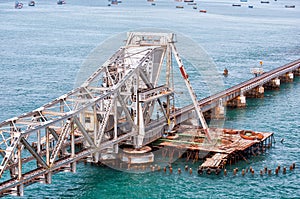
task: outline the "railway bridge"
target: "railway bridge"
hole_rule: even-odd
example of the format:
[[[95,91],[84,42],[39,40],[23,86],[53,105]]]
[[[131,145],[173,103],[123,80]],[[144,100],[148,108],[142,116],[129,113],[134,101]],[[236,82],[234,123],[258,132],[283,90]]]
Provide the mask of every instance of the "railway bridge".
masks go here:
[[[246,107],[246,98],[263,98],[265,90],[273,90],[280,89],[281,83],[292,82],[295,76],[300,76],[300,59],[294,61],[264,73],[258,76],[234,86],[225,90],[200,100],[198,102],[201,109],[204,114],[214,118],[220,118],[224,117],[224,107]],[[184,114],[188,116],[194,108],[191,104],[188,106],[184,107],[179,110],[180,114],[176,113],[176,115],[181,115],[181,118]],[[209,112],[209,114],[205,114],[205,112]]]
[[[125,45],[119,49],[86,80],[82,85],[35,110],[4,121],[0,123],[0,195],[14,194],[22,196],[24,192],[24,186],[37,182],[51,183],[52,175],[65,169],[76,173],[76,162],[82,159],[96,163],[112,159],[117,159],[121,145],[131,146],[133,150],[140,150],[145,146],[161,137],[164,133],[172,130],[174,126],[188,120],[196,118],[204,130],[208,144],[212,138],[203,113],[210,111],[218,117],[225,113],[222,112],[224,105],[239,106],[245,106],[245,97],[256,92],[261,93],[264,87],[276,87],[280,81],[291,81],[295,75],[299,75],[300,59],[254,78],[250,80],[199,101],[196,97],[181,59],[175,46],[175,35],[171,33],[158,33],[130,32]],[[188,106],[175,109],[174,98],[175,91],[172,74],[174,69],[174,63],[179,69],[193,103]],[[77,143],[82,147],[76,147]]]

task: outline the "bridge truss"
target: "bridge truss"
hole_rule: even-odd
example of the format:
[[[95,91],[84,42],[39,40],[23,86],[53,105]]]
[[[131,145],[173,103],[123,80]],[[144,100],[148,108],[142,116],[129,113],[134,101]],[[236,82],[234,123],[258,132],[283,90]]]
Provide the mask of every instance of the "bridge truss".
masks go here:
[[[138,149],[147,144],[159,138],[165,130],[171,130],[176,122],[172,116],[173,108],[174,87],[172,83],[172,58],[174,56],[189,91],[198,115],[204,129],[208,129],[185,70],[174,44],[175,35],[171,33],[148,33],[130,32],[128,36],[126,45],[120,48],[79,87],[43,106],[31,112],[7,120],[0,123],[0,175],[1,179],[0,190],[0,195],[11,194],[23,195],[23,187],[37,181],[42,181],[50,184],[52,174],[63,169],[69,169],[74,172],[76,171],[76,161],[86,157],[89,162],[98,162],[103,160],[107,155],[114,156],[118,153],[118,146],[124,143]],[[75,148],[76,143],[82,143],[83,147],[79,150]]]

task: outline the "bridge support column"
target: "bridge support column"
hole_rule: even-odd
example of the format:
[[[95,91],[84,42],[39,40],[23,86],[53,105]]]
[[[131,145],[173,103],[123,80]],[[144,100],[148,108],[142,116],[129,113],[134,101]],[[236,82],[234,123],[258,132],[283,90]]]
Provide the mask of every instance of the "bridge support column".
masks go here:
[[[192,115],[191,119],[188,120],[189,123],[194,126],[198,126],[201,125],[200,122],[199,117],[198,119],[197,114],[195,110],[193,110],[192,113],[193,117]]]
[[[294,76],[295,75],[291,72],[289,72],[284,75],[279,77],[280,79],[280,81],[285,82],[293,82]]]
[[[300,76],[300,67],[298,68],[294,71],[294,75],[296,76]]]
[[[246,94],[245,94],[248,99],[248,97],[251,98],[263,98],[264,96],[264,88],[263,86],[260,86],[256,87],[246,92]]]
[[[21,181],[22,179],[22,159],[21,154],[22,150],[21,145],[18,145],[17,156],[18,154],[18,178],[17,176],[18,181]],[[17,186],[17,195],[19,196],[23,196],[24,194],[24,186],[25,185],[21,184]]]
[[[136,148],[141,148],[143,145],[143,143],[145,135],[145,127],[144,122],[143,111],[141,103],[139,103],[139,107],[138,112],[139,112],[138,123],[139,130],[137,138],[137,143]]]
[[[246,96],[244,96],[243,94],[231,100],[226,103],[226,106],[234,108],[237,107],[237,108],[241,108],[246,106]]]
[[[224,119],[225,117],[225,111],[224,106],[221,98],[219,101],[218,107],[217,105],[216,107],[212,109],[211,115],[211,119]]]
[[[25,185],[21,184],[17,186],[17,196],[24,196],[24,186]]]
[[[243,94],[236,99],[238,99],[237,102],[237,107],[245,107],[246,105],[246,96],[244,96]]]
[[[211,119],[224,119],[225,115],[224,117],[224,106],[220,107],[221,106],[218,106],[214,108],[213,107],[211,115]]]
[[[76,173],[76,165],[77,165],[76,161],[74,162],[73,162],[70,164],[71,168],[71,172],[74,173]]]
[[[278,78],[274,78],[276,79],[272,79],[269,83],[268,81],[267,83],[263,85],[264,88],[268,90],[276,90],[280,89],[280,79]]]
[[[50,170],[49,172],[45,174],[45,183],[47,184],[51,184],[52,182],[52,173]]]

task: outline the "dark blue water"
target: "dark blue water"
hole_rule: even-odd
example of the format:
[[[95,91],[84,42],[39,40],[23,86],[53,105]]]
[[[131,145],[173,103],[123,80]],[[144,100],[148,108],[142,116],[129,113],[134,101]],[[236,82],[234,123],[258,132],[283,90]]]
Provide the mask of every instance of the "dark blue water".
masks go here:
[[[250,0],[239,8],[230,6],[237,0],[198,1],[198,8],[207,10],[206,14],[200,13],[183,3],[178,3],[171,0],[156,0],[156,6],[152,6],[145,0],[125,0],[117,6],[108,7],[106,1],[83,0],[68,0],[66,5],[58,6],[55,1],[46,0],[36,1],[36,7],[28,7],[26,1],[22,10],[15,10],[13,1],[0,0],[0,120],[4,120],[36,108],[69,91],[80,81],[81,73],[85,66],[86,57],[98,46],[109,38],[125,32],[143,28],[153,28],[168,29],[180,33],[202,47],[216,64],[216,70],[210,75],[219,75],[226,66],[229,71],[229,76],[220,80],[226,88],[251,78],[250,68],[258,66],[261,59],[265,70],[269,70],[299,58],[300,48],[300,4],[298,0],[272,1],[267,5],[257,0]],[[184,172],[180,175],[175,172],[171,174],[162,172],[134,174],[97,166],[86,165],[79,163],[77,173],[62,173],[54,175],[52,185],[35,184],[25,188],[25,197],[122,198],[300,198],[299,168],[285,175],[259,176],[257,172],[265,166],[275,169],[278,164],[288,167],[293,162],[300,166],[299,142],[300,124],[299,116],[300,80],[296,78],[294,82],[282,85],[279,91],[266,92],[263,99],[247,99],[247,108],[236,110],[228,110],[224,127],[259,131],[274,132],[277,142],[274,148],[259,156],[251,158],[248,163],[242,161],[233,167],[228,167],[229,172],[228,176],[198,176],[195,171],[199,164],[180,160],[174,163],[173,168],[183,167],[187,163],[194,171],[192,175]],[[187,63],[189,71],[193,71],[191,81],[200,99],[219,89],[213,87],[203,73],[201,63],[197,64],[192,66]],[[257,171],[253,177],[249,175],[244,176],[238,175],[234,177],[231,172],[232,168],[237,167],[241,169],[251,166]],[[125,38],[106,44],[107,52],[117,49]],[[296,5],[295,9],[283,8],[287,5]],[[175,5],[184,5],[185,9],[176,9]],[[246,8],[249,4],[254,5],[253,9]],[[279,142],[282,138],[286,139],[283,143]]]

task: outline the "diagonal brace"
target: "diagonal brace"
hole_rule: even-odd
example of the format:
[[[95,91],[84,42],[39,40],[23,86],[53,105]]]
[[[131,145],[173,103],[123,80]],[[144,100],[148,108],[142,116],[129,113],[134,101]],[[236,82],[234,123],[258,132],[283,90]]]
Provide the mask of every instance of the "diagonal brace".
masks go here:
[[[117,98],[123,109],[125,113],[126,117],[135,130],[139,129],[138,128],[132,119],[128,110],[125,103],[121,97],[119,92],[117,92]]]
[[[73,118],[75,123],[79,129],[82,133],[85,138],[90,145],[91,146],[95,148],[96,148],[96,146],[89,135],[88,134],[85,129],[81,123],[77,118],[78,117],[75,117]]]
[[[140,75],[142,79],[148,88],[152,88],[150,89],[154,88],[153,84],[149,81],[147,77],[142,70],[138,71],[140,72]],[[166,118],[167,122],[169,119],[166,113],[165,109],[164,109],[160,99],[158,97],[157,102],[158,102],[163,113],[165,118]]]
[[[30,153],[34,156],[38,163],[39,163],[45,168],[49,168],[45,161],[42,158],[30,145],[26,140],[26,139],[22,137],[20,141]]]

